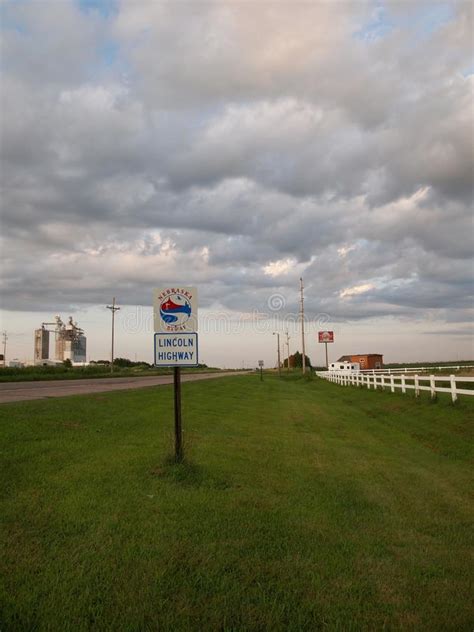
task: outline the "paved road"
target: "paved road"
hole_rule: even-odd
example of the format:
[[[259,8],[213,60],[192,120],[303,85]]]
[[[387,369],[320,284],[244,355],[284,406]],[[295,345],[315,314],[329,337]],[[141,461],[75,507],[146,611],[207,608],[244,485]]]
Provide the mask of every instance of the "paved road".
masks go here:
[[[68,396],[73,395],[132,389],[169,384],[173,382],[173,375],[161,376],[87,379],[28,382],[20,382],[0,383],[0,403]],[[219,378],[225,376],[240,375],[246,372],[234,372],[230,373],[216,373],[182,374],[182,382]]]

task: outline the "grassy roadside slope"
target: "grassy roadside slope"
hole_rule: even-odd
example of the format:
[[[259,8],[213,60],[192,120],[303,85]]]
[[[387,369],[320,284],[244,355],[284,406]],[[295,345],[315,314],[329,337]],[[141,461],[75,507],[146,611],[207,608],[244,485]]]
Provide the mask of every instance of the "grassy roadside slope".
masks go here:
[[[325,381],[267,376],[262,384],[255,375],[183,384],[184,422],[189,462],[178,466],[166,462],[172,439],[172,390],[166,387],[0,406],[0,435],[3,490],[0,619],[1,630],[359,630],[363,629],[472,630],[474,619],[470,592],[473,511],[470,502],[473,404],[465,398],[454,408],[444,398],[434,405],[428,399],[338,387]]]

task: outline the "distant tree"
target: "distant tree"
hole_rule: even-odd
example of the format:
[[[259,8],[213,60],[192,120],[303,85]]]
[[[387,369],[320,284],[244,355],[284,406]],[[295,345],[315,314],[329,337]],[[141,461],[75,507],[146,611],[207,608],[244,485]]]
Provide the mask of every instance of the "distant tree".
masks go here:
[[[129,359],[125,358],[120,358],[120,357],[114,359],[114,366],[121,367],[145,367],[149,368],[151,365],[146,362],[142,361],[133,361]]]
[[[121,367],[131,367],[135,365],[136,364],[132,361],[126,358],[120,358],[120,357],[114,359],[114,366]]]
[[[302,368],[302,355],[298,350],[292,356],[291,354],[289,358],[290,364],[290,368]],[[306,367],[308,368],[312,367],[310,359],[306,354]],[[287,369],[288,363],[288,359],[285,359],[283,363],[283,367]]]

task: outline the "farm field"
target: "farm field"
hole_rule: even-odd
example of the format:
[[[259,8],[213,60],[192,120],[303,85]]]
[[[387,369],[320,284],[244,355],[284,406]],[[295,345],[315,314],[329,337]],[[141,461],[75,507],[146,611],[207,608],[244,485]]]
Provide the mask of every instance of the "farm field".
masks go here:
[[[183,384],[183,414],[187,462],[178,465],[172,462],[172,388],[164,387],[1,405],[0,410],[1,479],[0,630],[57,631],[107,630],[114,631],[172,630],[241,631],[282,630],[472,630],[474,623],[472,603],[472,429],[474,402],[464,397],[453,407],[446,396],[433,403],[428,398],[336,386],[323,380],[265,374],[263,383],[256,374]]]

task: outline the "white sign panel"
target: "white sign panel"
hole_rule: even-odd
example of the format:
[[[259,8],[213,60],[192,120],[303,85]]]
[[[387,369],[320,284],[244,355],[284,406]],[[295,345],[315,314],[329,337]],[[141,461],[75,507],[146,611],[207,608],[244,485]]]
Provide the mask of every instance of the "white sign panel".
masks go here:
[[[155,288],[153,295],[154,321],[154,328],[155,332],[169,333],[188,332],[197,332],[198,328],[198,315],[197,288],[193,287],[176,287]]]
[[[198,362],[198,337],[197,333],[192,332],[190,333],[155,333],[154,340],[155,341],[154,350],[155,366],[169,367],[192,366],[197,366]]]

